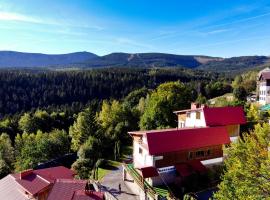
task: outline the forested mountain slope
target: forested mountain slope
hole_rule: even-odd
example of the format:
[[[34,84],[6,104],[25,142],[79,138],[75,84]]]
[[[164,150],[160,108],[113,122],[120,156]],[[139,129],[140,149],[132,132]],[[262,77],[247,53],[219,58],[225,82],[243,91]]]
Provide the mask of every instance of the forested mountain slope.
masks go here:
[[[144,87],[151,89],[155,88],[160,84],[169,81],[180,81],[186,83],[194,82],[195,86],[201,82],[214,82],[219,79],[218,73],[211,73],[194,70],[179,68],[141,69],[119,68],[106,68],[102,69],[85,70],[67,71],[50,71],[46,70],[42,71],[24,70],[0,70],[0,117],[4,115],[23,111],[27,111],[34,108],[42,108],[58,106],[70,106],[77,103],[77,108],[79,104],[84,105],[94,99],[107,99],[114,98],[119,99],[123,97],[133,90]]]

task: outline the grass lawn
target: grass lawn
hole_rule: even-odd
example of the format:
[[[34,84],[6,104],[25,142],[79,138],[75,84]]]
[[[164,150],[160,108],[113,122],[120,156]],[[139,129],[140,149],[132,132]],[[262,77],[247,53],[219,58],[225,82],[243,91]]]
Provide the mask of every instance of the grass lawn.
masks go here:
[[[129,158],[129,154],[130,156],[132,153],[132,146],[124,146],[122,150],[122,154],[120,159],[116,161],[112,160],[107,160],[106,164],[105,165],[98,168],[98,179],[99,181],[106,175],[110,172],[117,169],[120,164],[125,160]]]

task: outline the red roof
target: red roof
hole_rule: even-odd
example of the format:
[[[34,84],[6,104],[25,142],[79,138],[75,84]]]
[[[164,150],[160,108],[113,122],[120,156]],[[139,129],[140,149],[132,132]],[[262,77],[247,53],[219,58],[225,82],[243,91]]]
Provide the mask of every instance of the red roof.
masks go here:
[[[149,154],[152,155],[161,155],[165,153],[186,150],[194,149],[211,146],[218,145],[226,144],[230,143],[230,139],[226,127],[209,127],[205,128],[197,128],[187,129],[169,130],[165,130],[157,132],[147,132],[146,130],[146,135],[148,144]]]
[[[149,167],[145,167],[140,169],[142,173],[143,178],[146,178],[159,176],[159,175],[156,168],[155,167],[151,167],[151,166]]]
[[[16,179],[16,182],[20,184],[26,191],[33,195],[37,194],[40,191],[46,188],[50,185],[50,182],[37,175],[33,173],[21,179],[20,178]]]
[[[75,174],[74,171],[71,170],[67,168],[62,166],[60,166],[56,167],[48,168],[36,170],[34,172],[39,175],[43,177],[47,180],[49,180],[53,183],[56,179],[73,179]]]
[[[37,170],[29,170],[25,172],[14,174],[13,177],[15,177],[16,182],[28,192],[33,195],[37,194],[40,191],[47,188],[50,184],[53,184],[56,179],[62,178],[66,178],[73,179],[74,173],[73,171],[69,169],[62,166],[58,166],[60,167],[55,167]]]
[[[62,179],[57,179],[49,195],[47,200],[95,200],[102,200],[103,198],[103,193],[100,192],[88,191],[87,192],[84,190],[87,182],[86,180],[80,180]]]
[[[96,192],[92,191],[90,192],[86,192],[83,190],[78,190],[80,191],[75,191],[72,200],[103,200],[104,198],[104,194],[101,192]]]
[[[206,124],[206,126],[223,126],[228,125],[245,124],[246,122],[246,120],[244,112],[242,107],[240,106],[236,107],[207,107],[203,108],[204,115]]]

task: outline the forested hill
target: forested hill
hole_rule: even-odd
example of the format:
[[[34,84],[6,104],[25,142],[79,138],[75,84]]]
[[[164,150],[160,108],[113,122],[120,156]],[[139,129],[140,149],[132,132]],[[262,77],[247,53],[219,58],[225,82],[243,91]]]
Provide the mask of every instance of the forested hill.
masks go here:
[[[30,53],[26,53],[10,51],[0,51],[0,66],[1,68],[6,67],[27,67],[25,68],[32,67],[45,67],[59,65],[63,66],[68,65],[75,63],[79,63],[84,62],[92,58],[98,57],[97,56],[97,55],[87,52],[78,52],[67,54],[60,54],[56,55],[50,54]]]
[[[220,60],[222,58],[218,58],[206,56],[181,55],[170,54],[158,53],[138,53],[134,54],[122,53],[114,53],[99,57],[88,60],[85,64],[89,67],[102,67],[106,66],[123,67],[121,66],[130,67],[142,67],[146,68],[157,67],[177,67],[195,68],[201,65],[201,64],[216,60]]]
[[[260,67],[265,67],[270,65],[270,57],[264,56],[244,56],[240,57],[235,57],[224,59],[220,61],[211,61],[202,65],[199,66],[198,69],[205,70],[207,70],[219,72],[239,72],[237,73],[244,71],[249,70]]]
[[[205,56],[189,55],[180,55],[160,53],[136,53],[132,54],[126,53],[112,53],[104,56],[100,56],[87,52],[78,52],[67,54],[52,55],[48,54],[26,53],[7,51],[0,51],[0,68],[29,68],[48,67],[52,69],[67,68],[93,68],[116,67],[148,68],[161,67],[182,67],[195,69],[199,69],[207,71],[222,72],[232,72],[237,73],[256,68],[268,66],[270,62],[270,57],[264,56],[247,56],[227,58]]]
[[[0,51],[0,67],[18,67],[22,68],[37,67],[91,67],[142,67],[146,68],[157,67],[162,67],[179,66],[189,68],[194,68],[211,61],[219,60],[222,58],[218,58],[206,56],[181,55],[158,53],[137,53],[133,54],[123,53],[113,53],[106,55],[102,56],[98,56],[92,53],[86,52],[78,52],[67,54],[52,55],[48,54],[28,53],[17,52],[7,51]]]
[[[38,108],[45,108],[66,107],[79,109],[94,99],[100,100],[113,98],[120,99],[135,89],[145,87],[150,89],[154,89],[160,84],[169,81],[179,81],[193,85],[194,90],[198,89],[199,84],[204,82],[206,84],[210,83],[215,85],[217,92],[213,92],[210,86],[206,96],[210,98],[216,95],[217,96],[221,95],[220,92],[223,93],[223,88],[228,92],[226,87],[216,83],[220,79],[219,74],[187,69],[177,68],[147,69],[113,68],[103,69],[69,71],[41,71],[25,70],[0,70],[0,118],[7,114],[11,114],[19,112],[23,112]]]

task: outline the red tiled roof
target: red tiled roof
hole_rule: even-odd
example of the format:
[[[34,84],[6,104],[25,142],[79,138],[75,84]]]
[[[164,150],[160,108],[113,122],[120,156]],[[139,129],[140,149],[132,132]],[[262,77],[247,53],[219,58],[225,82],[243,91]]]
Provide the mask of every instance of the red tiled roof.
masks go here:
[[[229,135],[225,127],[208,127],[206,128],[201,128],[183,129],[173,130],[169,131],[165,130],[162,132],[149,132],[151,133],[146,132],[147,139],[149,152],[150,155],[161,155],[165,153],[186,150],[195,149],[205,147],[230,143]]]
[[[149,167],[144,167],[140,169],[143,177],[144,178],[154,177],[159,176],[159,175],[156,168],[155,167],[151,167],[151,166]]]
[[[86,192],[84,191],[87,181],[85,180],[80,180],[62,179],[57,179],[50,193],[47,200],[95,200],[102,200],[103,198],[103,193],[99,192]]]
[[[47,180],[51,181],[49,182],[54,182],[56,178],[57,179],[73,179],[75,174],[74,171],[71,170],[67,168],[62,166],[57,166],[59,167],[46,168],[44,169],[34,170],[35,173],[41,176]]]
[[[47,188],[51,184],[53,184],[56,179],[65,178],[73,179],[74,173],[73,171],[69,169],[62,166],[58,166],[60,167],[55,167],[43,169],[35,170],[28,171],[25,175],[21,177],[20,173],[14,174],[11,176],[15,177],[16,182],[28,192],[33,195],[37,194],[40,191]]]
[[[102,192],[86,192],[83,190],[78,190],[80,191],[75,191],[74,195],[72,199],[73,200],[102,200],[105,198],[103,198],[104,196]]]
[[[245,124],[246,122],[246,120],[243,109],[241,106],[237,106],[239,107],[210,107],[212,108],[207,107],[203,108],[204,116],[205,118],[206,126],[223,126],[228,125]]]
[[[20,178],[16,179],[16,182],[21,186],[28,192],[33,195],[37,194],[40,191],[46,188],[51,184],[49,183],[51,182],[47,181],[38,175],[32,173],[21,179]]]

